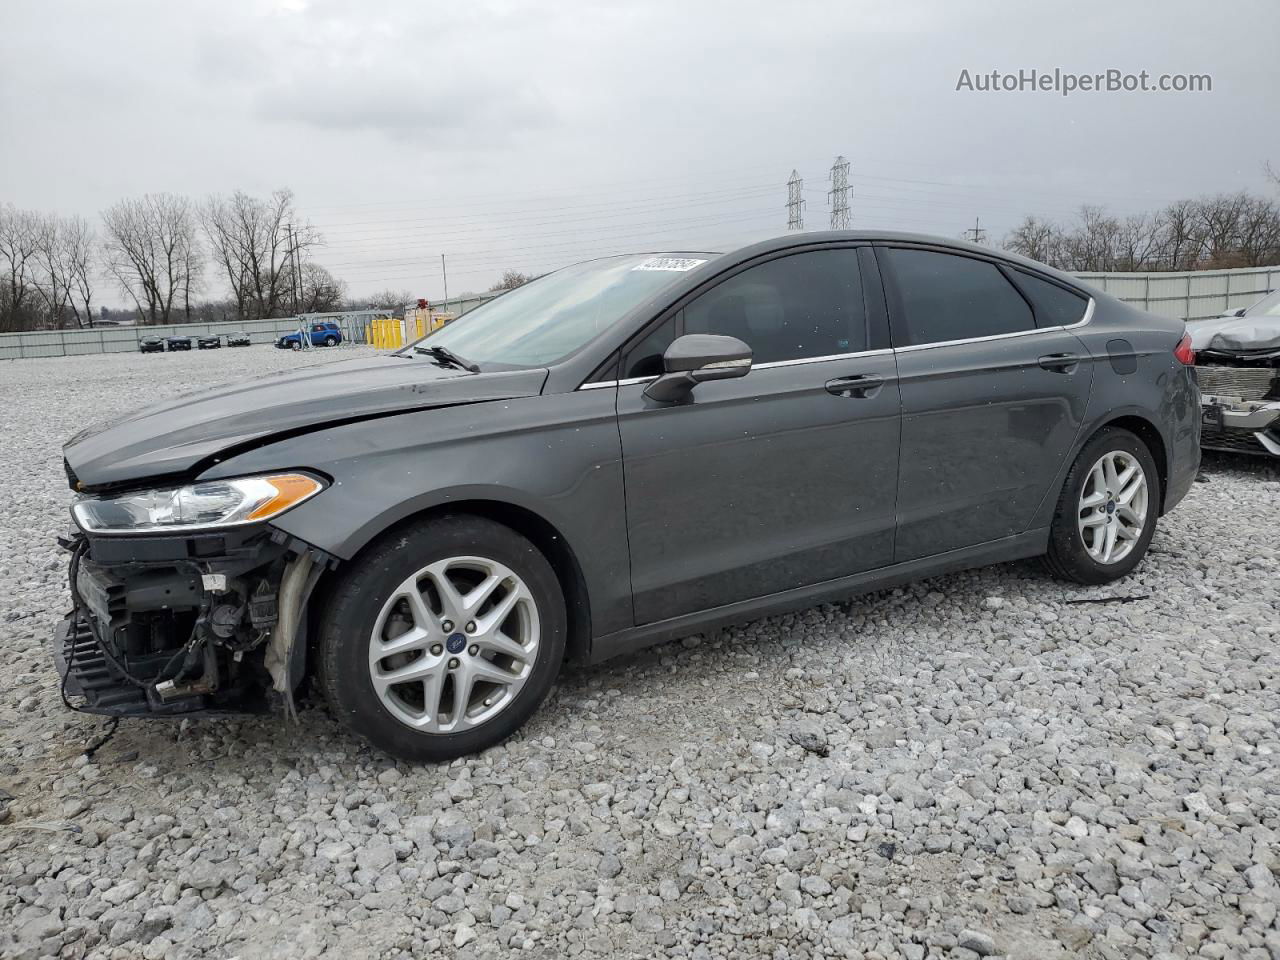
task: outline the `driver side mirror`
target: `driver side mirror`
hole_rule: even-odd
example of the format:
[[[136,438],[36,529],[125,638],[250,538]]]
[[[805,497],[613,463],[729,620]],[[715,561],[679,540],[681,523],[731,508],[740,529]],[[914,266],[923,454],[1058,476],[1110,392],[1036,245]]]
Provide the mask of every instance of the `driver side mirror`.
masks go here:
[[[673,341],[663,355],[664,374],[645,388],[644,395],[658,402],[676,402],[685,400],[696,385],[708,381],[738,378],[748,374],[752,363],[752,350],[746,343],[734,337],[705,334],[688,334]]]

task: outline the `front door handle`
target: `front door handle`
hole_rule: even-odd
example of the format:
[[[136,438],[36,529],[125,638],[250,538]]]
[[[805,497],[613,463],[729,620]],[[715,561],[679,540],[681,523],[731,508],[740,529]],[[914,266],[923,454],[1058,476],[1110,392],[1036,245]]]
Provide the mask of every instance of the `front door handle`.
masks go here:
[[[1079,363],[1079,357],[1071,353],[1057,353],[1039,357],[1038,363],[1040,367],[1046,370],[1068,374],[1074,372]]]
[[[828,380],[825,385],[827,392],[836,396],[848,398],[867,398],[874,397],[884,385],[885,381],[882,377],[874,375],[856,375]]]

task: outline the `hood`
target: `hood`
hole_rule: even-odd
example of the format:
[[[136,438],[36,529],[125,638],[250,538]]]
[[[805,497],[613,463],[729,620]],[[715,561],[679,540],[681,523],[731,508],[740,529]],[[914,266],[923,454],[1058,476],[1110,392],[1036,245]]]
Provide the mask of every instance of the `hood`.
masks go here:
[[[1217,353],[1240,353],[1255,354],[1261,352],[1280,351],[1280,318],[1265,316],[1227,316],[1188,323],[1187,328],[1192,338],[1192,348],[1197,351],[1209,351]]]
[[[219,454],[261,445],[280,435],[302,433],[363,419],[442,406],[539,395],[548,374],[545,368],[475,374],[442,366],[425,357],[381,355],[316,365],[304,369],[240,381],[184,395],[141,409],[119,420],[91,427],[70,439],[62,449],[74,483],[84,489],[188,473]]]

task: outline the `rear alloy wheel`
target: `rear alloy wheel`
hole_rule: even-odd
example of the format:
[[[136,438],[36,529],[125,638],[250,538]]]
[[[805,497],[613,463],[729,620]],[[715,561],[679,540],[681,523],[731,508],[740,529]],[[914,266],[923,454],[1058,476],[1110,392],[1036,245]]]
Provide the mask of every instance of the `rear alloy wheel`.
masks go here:
[[[553,570],[537,548],[509,528],[477,516],[443,517],[398,530],[363,553],[338,588],[323,623],[321,674],[327,695],[346,725],[388,752],[408,760],[445,760],[484,749],[506,738],[531,715],[549,690],[563,656],[565,637],[564,600]]]
[[[336,346],[338,342],[337,338],[332,335],[325,338],[324,343],[326,346],[331,347]]]
[[[1086,444],[1069,472],[1055,512],[1046,560],[1050,569],[1056,576],[1086,584],[1102,584],[1121,578],[1133,570],[1144,557],[1154,533],[1160,499],[1160,479],[1147,444],[1127,430],[1106,427]]]

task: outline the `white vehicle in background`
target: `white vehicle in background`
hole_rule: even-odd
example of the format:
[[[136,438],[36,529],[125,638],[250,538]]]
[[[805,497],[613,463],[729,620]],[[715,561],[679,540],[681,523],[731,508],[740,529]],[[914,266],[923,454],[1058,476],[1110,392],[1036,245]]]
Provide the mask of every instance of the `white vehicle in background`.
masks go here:
[[[1272,292],[1251,306],[1211,319],[1189,322],[1187,326],[1196,355],[1195,368],[1202,396],[1202,448],[1280,457],[1280,290]]]

